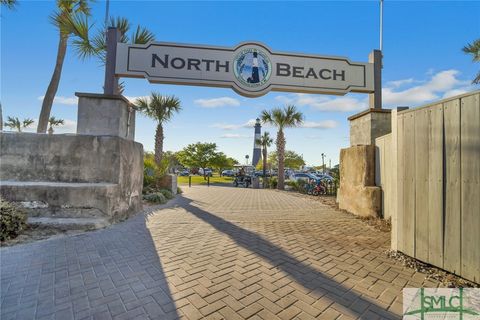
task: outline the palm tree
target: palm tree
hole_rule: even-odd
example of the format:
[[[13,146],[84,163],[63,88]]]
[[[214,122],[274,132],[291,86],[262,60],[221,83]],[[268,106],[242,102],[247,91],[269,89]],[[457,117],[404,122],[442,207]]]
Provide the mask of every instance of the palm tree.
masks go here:
[[[50,18],[52,23],[57,27],[59,34],[59,42],[57,52],[55,67],[48,87],[43,100],[37,129],[37,133],[44,133],[47,131],[48,123],[52,106],[60,81],[63,64],[65,58],[69,37],[73,39],[72,44],[77,48],[77,52],[81,57],[85,57],[87,52],[93,54],[93,49],[90,44],[88,37],[90,26],[88,23],[88,17],[90,14],[89,0],[57,0],[57,9]]]
[[[55,95],[57,91],[67,47],[68,39],[72,37],[72,43],[75,49],[77,56],[84,59],[94,56],[98,57],[105,63],[106,51],[106,43],[105,28],[98,30],[96,34],[90,38],[89,34],[91,27],[88,22],[88,18],[90,15],[90,9],[87,3],[94,0],[57,0],[58,11],[52,17],[52,21],[60,32],[60,41],[57,56],[56,64],[52,78],[43,101],[37,132],[42,133],[46,132],[48,125],[48,121]],[[120,41],[124,43],[143,44],[153,41],[155,38],[152,32],[143,27],[137,26],[136,30],[129,38],[128,33],[131,26],[129,22],[126,18],[116,18],[110,17],[110,25],[115,26],[120,32],[121,36]],[[123,84],[119,84],[118,93],[123,92]]]
[[[472,59],[475,63],[480,61],[480,39],[478,39],[473,42],[474,43],[468,44],[462,49],[464,53],[470,54],[472,55]],[[471,82],[474,84],[479,84],[480,82],[480,71],[476,76],[474,80]]]
[[[136,29],[131,35],[131,37],[128,36],[131,26],[130,22],[126,18],[122,17],[110,17],[110,26],[114,26],[118,29],[120,33],[120,37],[119,41],[123,43],[141,44],[145,44],[155,40],[155,37],[153,33],[144,27],[137,25]],[[98,31],[96,35],[92,37],[91,44],[96,55],[100,58],[103,65],[106,61],[106,52],[107,48],[106,41],[106,33],[107,27],[105,26],[104,28]],[[124,83],[122,82],[118,84],[117,93],[122,94],[124,90]],[[87,50],[86,55],[91,54]]]
[[[303,122],[304,118],[303,114],[293,105],[289,105],[283,108],[275,108],[270,111],[264,110],[262,111],[261,116],[262,122],[274,125],[278,128],[276,143],[278,159],[278,182],[277,187],[280,191],[284,189],[284,166],[285,148],[286,142],[284,134],[284,128],[292,127],[296,127],[300,126]]]
[[[5,126],[6,126],[12,129],[16,129],[18,132],[22,132],[22,128],[26,128],[30,126],[30,125],[34,123],[34,120],[27,118],[22,121],[20,121],[18,117],[11,117],[9,116],[7,120],[7,122],[5,122]]]
[[[53,116],[49,118],[49,126],[48,133],[53,135],[54,131],[53,127],[65,124],[63,119],[57,119]]]
[[[263,177],[266,177],[267,159],[267,147],[270,147],[273,142],[273,140],[270,136],[269,132],[264,132],[262,136],[258,139],[256,139],[256,143],[262,146],[263,169]]]
[[[157,125],[155,137],[155,161],[159,166],[162,160],[164,133],[163,130],[163,124],[171,119],[174,113],[178,113],[181,109],[181,102],[176,96],[163,96],[157,92],[152,92],[150,98],[140,98],[136,100],[135,104],[139,110],[141,112],[147,116],[157,121]]]

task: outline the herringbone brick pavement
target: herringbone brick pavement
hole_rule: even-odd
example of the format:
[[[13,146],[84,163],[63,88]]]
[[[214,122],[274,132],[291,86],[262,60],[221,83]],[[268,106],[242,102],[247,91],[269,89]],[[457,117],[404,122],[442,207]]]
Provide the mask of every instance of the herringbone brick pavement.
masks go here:
[[[376,230],[347,214],[327,207],[319,202],[276,191],[199,186],[186,189],[184,194],[164,207],[137,216],[123,223],[99,231],[0,249],[1,267],[1,319],[252,319],[400,319],[402,304],[402,287],[439,286],[436,282],[424,280],[424,275],[403,267],[383,254],[389,246],[389,234]]]

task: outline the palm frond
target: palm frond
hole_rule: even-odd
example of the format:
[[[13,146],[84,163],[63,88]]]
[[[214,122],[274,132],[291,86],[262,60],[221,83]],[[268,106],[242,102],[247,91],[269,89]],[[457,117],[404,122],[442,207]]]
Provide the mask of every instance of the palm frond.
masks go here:
[[[472,56],[473,61],[480,61],[480,39],[478,39],[468,44],[462,48],[462,51],[467,54],[471,54]]]
[[[18,3],[16,0],[1,0],[0,3],[1,5],[6,7],[6,8],[11,10],[15,9],[15,8]]]
[[[135,104],[139,111],[160,123],[168,121],[172,118],[174,113],[178,113],[182,109],[180,100],[174,96],[162,96],[160,93],[152,92],[149,98],[140,98],[136,100]]]
[[[135,44],[145,44],[147,43],[155,40],[155,37],[153,33],[144,27],[137,26],[137,28],[135,32],[132,37],[132,43]]]
[[[22,122],[24,128],[26,128],[33,124],[34,122],[34,120],[29,118],[27,118],[23,120],[23,124]]]
[[[120,32],[121,36],[120,42],[124,43],[128,43],[129,42],[128,33],[130,29],[130,23],[127,18],[123,17],[111,17],[110,20],[110,26],[116,27]]]
[[[89,38],[89,32],[93,25],[88,23],[88,17],[82,14],[73,14],[66,19],[66,23],[69,25],[70,33],[75,36],[72,41],[72,43],[79,58],[85,59],[98,54],[97,48],[93,45]]]
[[[20,133],[21,129],[21,123],[18,117],[13,117],[9,116],[8,115],[7,120],[4,124],[5,126],[10,128],[13,129],[17,129]]]
[[[64,124],[64,120],[62,119],[58,119],[53,116],[51,116],[48,121],[50,126],[52,127],[62,125]]]

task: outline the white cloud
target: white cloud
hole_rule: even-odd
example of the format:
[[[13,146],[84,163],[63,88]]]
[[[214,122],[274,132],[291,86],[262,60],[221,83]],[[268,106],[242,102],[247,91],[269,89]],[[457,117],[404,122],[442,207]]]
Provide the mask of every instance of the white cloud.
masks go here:
[[[278,95],[280,96],[276,96],[274,99],[282,103],[287,104],[291,104],[293,102],[295,102],[293,101],[295,100],[290,97],[289,97],[282,95]]]
[[[241,134],[225,134],[220,137],[223,138],[238,139],[251,138],[252,138],[252,136]]]
[[[330,97],[323,95],[315,95],[298,93],[296,94],[292,94],[288,96],[279,96],[275,97],[276,100],[282,102],[286,104],[290,103],[302,107],[310,107],[317,110],[321,111],[340,112],[346,112],[363,110],[368,108],[368,98],[360,99],[362,100],[356,98],[347,96],[341,97]]]
[[[137,99],[143,98],[141,99],[146,98],[149,102],[150,96],[125,96],[125,98],[127,98],[131,103],[135,103]]]
[[[77,122],[73,120],[68,119],[64,119],[64,124],[54,128],[54,133],[76,133],[77,127]]]
[[[404,90],[396,90],[397,88],[392,86],[383,88],[382,93],[383,103],[384,107],[408,105],[406,106],[414,106],[434,100],[462,93],[467,92],[468,88],[468,81],[458,79],[459,71],[451,69],[439,72],[431,75],[430,79],[417,86],[414,86]]]
[[[460,72],[454,69],[435,72],[431,68],[426,75],[429,79],[417,79],[411,78],[392,81],[387,82],[384,86],[382,92],[383,107],[410,106],[417,106],[435,100],[449,97],[470,91],[474,89],[469,80],[462,80],[459,78]],[[368,108],[368,96],[364,94],[364,98],[360,98],[353,96],[333,97],[298,93],[294,94],[276,96],[275,100],[286,104],[291,103],[301,107],[305,106],[322,111],[330,111],[347,112],[364,110]]]
[[[55,96],[53,104],[73,105],[77,105],[78,103],[78,98],[76,97],[69,97],[59,96]],[[38,97],[38,100],[43,101],[44,97],[45,96],[42,96]]]
[[[409,78],[409,79],[398,80],[394,81],[390,81],[386,83],[386,87],[391,87],[396,88],[400,87],[404,85],[413,83],[415,81],[413,78]]]
[[[217,128],[225,130],[234,130],[242,128],[253,128],[256,122],[256,120],[255,119],[251,119],[246,122],[242,124],[233,124],[219,123],[211,125],[211,127]]]
[[[204,99],[200,99],[194,100],[194,103],[202,107],[207,108],[215,108],[227,106],[238,106],[240,105],[240,101],[236,99],[228,97],[219,97],[221,98]]]
[[[302,124],[302,128],[307,128],[324,129],[328,129],[337,127],[338,123],[336,121],[332,120],[325,120],[323,121],[316,122],[310,121],[306,121]]]

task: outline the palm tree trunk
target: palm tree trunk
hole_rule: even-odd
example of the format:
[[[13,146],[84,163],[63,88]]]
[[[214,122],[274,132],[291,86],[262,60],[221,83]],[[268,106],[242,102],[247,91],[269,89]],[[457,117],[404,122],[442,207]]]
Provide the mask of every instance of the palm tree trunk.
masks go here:
[[[284,179],[285,181],[284,172],[284,167],[285,145],[285,139],[284,134],[282,128],[278,130],[276,143],[277,147],[278,165],[278,180],[277,189],[280,190],[284,190]]]
[[[64,59],[65,58],[68,40],[68,35],[62,34],[60,30],[60,36],[55,67],[51,80],[43,100],[41,112],[39,117],[39,121],[37,129],[37,133],[44,133],[47,131],[48,123],[49,118],[54,99],[57,92],[60,80]]]
[[[157,165],[160,165],[163,155],[163,139],[164,141],[163,127],[161,123],[158,123],[155,136],[155,161]]]
[[[267,148],[265,147],[264,146],[262,151],[263,161],[263,177],[266,178],[267,161]]]

